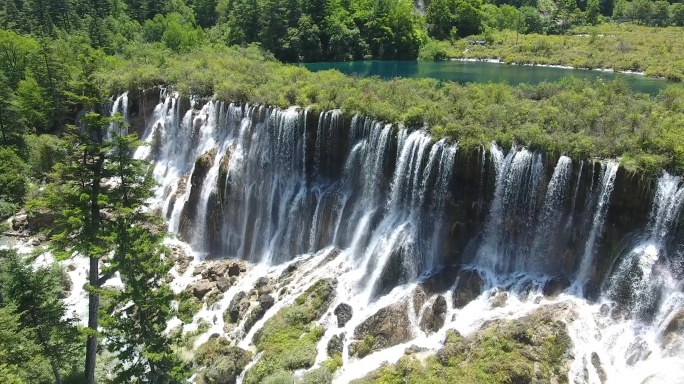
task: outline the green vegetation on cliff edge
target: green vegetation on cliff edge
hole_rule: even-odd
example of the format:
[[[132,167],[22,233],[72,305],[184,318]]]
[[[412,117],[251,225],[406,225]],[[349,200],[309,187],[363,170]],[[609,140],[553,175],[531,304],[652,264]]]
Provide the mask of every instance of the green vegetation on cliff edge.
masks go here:
[[[389,122],[401,122],[410,127],[427,126],[437,139],[443,137],[458,141],[462,150],[474,150],[495,141],[504,147],[510,147],[514,142],[550,152],[567,154],[575,158],[622,157],[622,164],[632,170],[654,171],[663,168],[681,172],[684,168],[684,146],[678,138],[684,136],[684,88],[676,83],[654,97],[634,92],[623,82],[589,82],[568,78],[560,82],[512,87],[504,84],[469,84],[445,83],[431,79],[399,79],[384,81],[377,78],[357,78],[343,75],[336,71],[311,72],[301,67],[282,64],[262,53],[258,47],[238,48],[213,47],[182,55],[149,50],[129,60],[119,59],[95,75],[100,89],[109,94],[166,84],[186,95],[214,96],[225,101],[258,103],[286,108],[291,105],[310,106],[315,110],[339,108],[348,116],[358,113]]]

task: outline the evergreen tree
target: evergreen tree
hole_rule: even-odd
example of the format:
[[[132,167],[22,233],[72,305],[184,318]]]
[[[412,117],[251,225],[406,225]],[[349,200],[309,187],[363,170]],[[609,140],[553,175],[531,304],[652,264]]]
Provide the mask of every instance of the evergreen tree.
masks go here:
[[[599,0],[588,0],[586,12],[586,17],[587,23],[594,25],[598,23],[598,17],[600,13],[600,5]]]
[[[25,131],[24,119],[17,105],[14,93],[10,87],[4,75],[0,72],[0,144],[4,146],[15,144],[19,144]]]
[[[24,384],[28,382],[43,383],[48,383],[50,378],[48,365],[41,353],[40,347],[34,342],[30,329],[23,328],[20,321],[20,316],[17,312],[15,307],[10,304],[0,302],[0,381],[4,384]]]
[[[95,384],[95,369],[98,343],[99,309],[101,286],[109,276],[101,276],[100,259],[109,253],[112,247],[111,224],[105,217],[105,209],[109,200],[112,186],[103,185],[103,180],[111,177],[110,165],[106,161],[110,148],[105,140],[109,119],[92,112],[85,115],[82,120],[83,129],[68,125],[64,138],[65,152],[67,156],[64,163],[55,165],[55,172],[51,175],[52,183],[46,187],[46,191],[43,197],[34,203],[51,209],[60,214],[55,222],[55,234],[52,241],[52,249],[57,257],[63,259],[68,258],[75,252],[89,259],[88,294],[88,331],[86,346],[85,376],[88,384]]]
[[[164,259],[162,242],[164,237],[163,219],[150,213],[143,204],[153,196],[153,180],[145,162],[133,159],[131,155],[140,144],[135,134],[126,136],[115,134],[112,143],[112,153],[110,160],[114,166],[113,175],[118,183],[113,191],[110,203],[114,219],[114,227],[112,235],[115,240],[112,261],[104,270],[108,273],[118,272],[125,285],[122,291],[111,293],[110,307],[105,310],[102,325],[108,336],[107,348],[117,356],[119,361],[117,382],[128,382],[132,376],[138,378],[139,382],[159,383],[180,383],[186,376],[185,367],[171,348],[171,342],[163,333],[172,315],[170,309],[174,296],[165,279],[172,265],[169,259]],[[122,124],[120,115],[115,124]],[[114,129],[120,132],[126,129]]]
[[[12,304],[20,315],[20,323],[23,328],[29,330],[31,337],[40,348],[42,354],[49,361],[55,383],[62,384],[62,372],[71,372],[76,364],[80,350],[79,332],[72,319],[66,318],[66,308],[61,299],[62,289],[61,284],[54,271],[47,268],[39,268],[34,271],[32,267],[28,265],[14,252],[5,252],[4,260],[2,292],[4,300]]]

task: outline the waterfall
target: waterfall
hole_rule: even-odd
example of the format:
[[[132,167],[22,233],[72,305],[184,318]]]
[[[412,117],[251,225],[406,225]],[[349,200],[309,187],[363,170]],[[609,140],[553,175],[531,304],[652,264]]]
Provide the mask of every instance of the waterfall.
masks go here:
[[[355,318],[343,329],[329,327],[317,348],[322,354],[334,331],[353,335],[355,326],[382,307],[409,300],[411,328],[417,336],[408,343],[372,354],[362,359],[347,359],[336,381],[355,377],[386,360],[398,359],[411,343],[437,349],[448,327],[465,333],[478,329],[485,321],[518,317],[545,305],[562,302],[577,308],[577,315],[567,320],[575,347],[570,381],[598,383],[599,371],[591,364],[597,355],[611,380],[624,377],[623,370],[643,380],[660,365],[682,355],[675,347],[661,347],[669,323],[684,306],[681,276],[675,271],[682,258],[676,250],[675,231],[684,198],[682,178],[665,173],[657,180],[653,202],[644,198],[643,217],[650,213],[636,241],[619,223],[637,216],[623,198],[613,191],[618,175],[618,161],[574,161],[566,156],[555,157],[516,145],[506,152],[494,143],[472,154],[452,141],[433,137],[426,129],[415,130],[360,115],[350,116],[337,109],[318,113],[310,108],[281,108],[190,99],[163,90],[141,138],[149,144],[136,150],[135,158],[152,160],[157,187],[154,204],[168,221],[168,230],[190,245],[200,258],[240,258],[256,264],[252,282],[263,275],[275,279],[293,262],[306,283],[282,294],[266,317],[293,301],[306,285],[321,277],[339,279],[336,300],[353,306]],[[444,266],[481,277],[482,288],[471,302],[459,309],[452,301],[460,278],[449,276],[442,293],[447,299],[446,325],[433,335],[420,329],[420,319],[436,299],[429,296],[421,307],[412,307],[416,285],[438,276]],[[202,314],[218,316],[211,332],[223,332],[222,314],[235,287],[219,303],[220,310],[204,309]],[[643,340],[651,355],[632,365],[635,340]],[[494,307],[490,297],[503,290],[509,295],[504,307]],[[545,292],[549,281],[563,285],[562,279],[568,280],[557,296]],[[112,111],[121,111],[126,104],[122,95],[112,102]],[[246,346],[262,323],[258,323],[239,344]],[[603,254],[628,247],[622,255]],[[240,282],[239,290],[253,288]],[[331,320],[327,317],[320,321],[326,326]]]
[[[590,233],[586,243],[575,282],[577,289],[582,293],[583,286],[591,277],[591,269],[593,265],[596,244],[602,234],[605,217],[607,213],[609,200],[612,193],[615,180],[619,164],[616,160],[601,164],[601,173],[600,177],[601,183],[598,195],[598,199],[593,217]]]
[[[656,190],[648,221],[643,234],[638,244],[619,260],[613,274],[608,281],[606,292],[606,296],[611,299],[623,302],[632,308],[634,316],[644,319],[651,319],[658,311],[662,300],[670,296],[677,291],[678,280],[671,273],[671,268],[668,264],[672,262],[668,257],[666,244],[670,234],[676,225],[684,200],[684,186],[681,182],[681,178],[664,172],[657,181]]]
[[[110,109],[110,116],[114,116],[118,112],[123,118],[124,126],[115,123],[111,122],[107,131],[107,140],[112,140],[115,134],[120,136],[128,133],[126,127],[129,123],[128,104],[128,94],[129,93],[125,92],[114,100]]]
[[[485,229],[483,242],[477,253],[475,264],[502,273],[508,273],[524,267],[529,261],[531,244],[525,240],[533,237],[534,222],[536,215],[538,194],[543,171],[541,155],[524,149],[513,148],[503,160],[497,152],[493,151],[496,179],[494,197]]]
[[[560,225],[563,220],[564,212],[563,206],[572,176],[572,162],[570,158],[566,156],[561,156],[558,161],[548,186],[542,209],[537,220],[538,223],[531,251],[531,258],[525,260],[525,262],[518,266],[517,270],[558,270],[557,265],[557,259],[558,249],[552,246],[560,242],[559,236],[561,231]]]

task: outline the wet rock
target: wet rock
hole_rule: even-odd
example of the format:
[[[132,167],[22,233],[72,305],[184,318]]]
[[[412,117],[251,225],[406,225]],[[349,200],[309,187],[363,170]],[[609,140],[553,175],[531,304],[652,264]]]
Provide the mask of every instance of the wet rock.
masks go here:
[[[347,322],[352,318],[353,314],[353,310],[350,305],[345,303],[341,303],[334,309],[334,314],[337,318],[338,327],[344,327]]]
[[[560,302],[549,305],[545,305],[539,308],[530,314],[529,317],[537,317],[543,319],[551,319],[561,321],[566,323],[570,323],[578,319],[578,314],[576,306],[571,302]]]
[[[239,319],[242,318],[249,308],[249,302],[247,299],[247,295],[244,291],[239,292],[232,298],[226,311],[224,314],[224,322],[227,318],[227,322],[234,323],[238,322]]]
[[[572,284],[567,278],[563,277],[555,277],[548,280],[544,285],[542,289],[543,295],[549,298],[556,298],[568,288]]]
[[[204,271],[206,269],[206,265],[205,264],[201,264],[197,266],[196,266],[192,274],[194,276],[201,275]]]
[[[259,303],[260,307],[264,310],[264,312],[269,309],[273,306],[275,301],[273,297],[267,294],[263,295],[261,295],[259,299]]]
[[[219,277],[216,282],[216,287],[221,293],[225,293],[230,287],[232,285],[229,279],[228,279],[224,277]]]
[[[227,273],[228,273],[228,276],[238,276],[242,273],[246,272],[247,268],[244,262],[242,261],[237,260],[233,260],[231,264],[229,265]]]
[[[463,272],[459,278],[453,293],[453,304],[455,308],[462,308],[481,294],[483,287],[483,281],[478,271],[474,270],[468,270]]]
[[[332,356],[336,354],[343,354],[343,349],[345,337],[345,333],[340,333],[342,334],[332,336],[327,345],[327,350],[328,356]]]
[[[13,217],[12,216],[11,223],[12,229],[16,231],[23,230],[27,227],[28,223],[28,215],[26,214],[18,214]]]
[[[215,281],[222,276],[223,278],[226,273],[230,264],[229,259],[224,261],[216,261],[208,262],[206,269],[202,273],[202,277],[210,280]]]
[[[412,296],[412,302],[415,316],[416,315],[417,317],[420,311],[427,300],[427,294],[426,289],[419,285],[414,290]]]
[[[290,280],[295,271],[296,271],[301,263],[302,262],[295,262],[288,265],[281,274],[278,279],[278,282],[283,283]]]
[[[607,380],[607,376],[600,359],[597,353],[596,352],[592,352],[591,357],[591,362],[598,374],[601,384],[605,383]]]
[[[206,281],[197,281],[192,287],[192,293],[197,299],[201,300],[206,295],[214,288],[214,284],[210,282]]]
[[[78,266],[74,263],[70,263],[66,266],[66,270],[69,272],[72,272],[76,270]]]
[[[639,337],[638,339],[632,342],[625,353],[626,362],[628,366],[633,366],[637,363],[646,359],[650,356],[652,352],[649,347],[647,342]],[[592,364],[594,358],[592,354]]]
[[[244,326],[245,332],[249,332],[256,322],[262,319],[268,309],[272,307],[274,303],[274,299],[269,295],[262,295],[259,299],[259,304],[251,311],[246,320]]]
[[[678,312],[670,319],[665,328],[663,332],[663,339],[666,340],[674,334],[676,334],[684,336],[684,308]]]
[[[342,252],[340,249],[335,247],[336,248],[334,248],[328,252],[324,259],[323,259],[319,265],[320,266],[322,266],[332,261],[338,257]]]
[[[429,277],[419,284],[425,291],[429,295],[437,293],[442,293],[450,289],[454,284],[458,276],[460,270],[460,266],[446,266],[441,268],[429,276]]]
[[[506,304],[510,294],[506,293],[508,292],[498,291],[491,296],[489,300],[490,304],[493,308],[497,308],[504,307]]]
[[[265,286],[269,284],[269,279],[266,277],[261,277],[257,279],[255,286],[258,288]]]
[[[404,350],[404,354],[406,355],[410,355],[428,351],[428,348],[420,347],[414,344]]]
[[[443,295],[438,295],[431,307],[426,310],[421,318],[420,325],[421,330],[427,333],[439,331],[444,325],[446,319],[447,305],[446,300]]]
[[[169,245],[168,248],[169,252],[169,256],[173,261],[177,271],[180,275],[184,274],[187,270],[193,259],[192,257],[188,256],[182,248],[176,245]]]
[[[400,302],[381,309],[369,318],[363,321],[354,331],[354,338],[358,341],[353,344],[350,352],[354,355],[362,357],[373,351],[387,348],[408,341],[414,337],[411,328],[409,318],[407,311],[408,307],[406,302]]]

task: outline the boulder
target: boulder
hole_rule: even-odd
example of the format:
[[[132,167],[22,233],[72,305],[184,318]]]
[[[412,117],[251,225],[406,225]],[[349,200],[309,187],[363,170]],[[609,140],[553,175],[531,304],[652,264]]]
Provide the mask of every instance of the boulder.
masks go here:
[[[328,356],[332,356],[336,354],[343,354],[343,349],[345,337],[345,333],[340,333],[342,334],[332,336],[327,345],[327,350]]]
[[[210,292],[214,287],[214,283],[202,280],[197,282],[192,286],[192,293],[197,299],[202,300],[206,294]]]
[[[628,366],[633,366],[640,361],[646,360],[650,356],[652,352],[649,347],[647,342],[640,338],[638,338],[630,344],[625,353],[626,362]],[[592,364],[594,357],[592,353]]]
[[[274,303],[274,299],[269,295],[261,295],[259,298],[259,304],[251,311],[246,320],[244,324],[244,328],[245,332],[249,332],[256,322],[262,319],[268,309],[272,307]]]
[[[341,303],[334,309],[334,314],[337,318],[338,327],[344,327],[347,322],[352,318],[353,314],[353,310],[350,305],[345,303]]]
[[[466,341],[458,331],[451,329],[447,330],[445,340],[443,347],[438,350],[436,354],[436,359],[443,365],[448,365],[451,358],[454,358],[464,353],[467,348]]]
[[[11,226],[13,230],[18,231],[26,229],[28,225],[28,215],[26,214],[18,214],[11,218]]]
[[[437,293],[442,293],[450,289],[455,283],[461,268],[460,266],[446,266],[439,269],[419,284],[425,291],[429,295]]]
[[[414,344],[404,350],[404,354],[406,355],[410,355],[428,351],[428,348],[418,346]]]
[[[412,294],[412,302],[415,316],[416,315],[417,317],[420,311],[427,300],[427,293],[424,287],[418,285],[414,290]]]
[[[195,267],[192,273],[192,277],[193,276],[201,275],[204,271],[206,269],[206,265],[204,264],[200,264]]]
[[[555,298],[565,291],[571,284],[570,280],[564,277],[554,277],[545,282],[544,286],[542,287],[542,291],[543,295],[549,298]]]
[[[227,269],[228,276],[238,276],[242,273],[246,272],[247,270],[246,266],[244,262],[240,260],[232,260]]]
[[[226,311],[224,314],[224,321],[232,323],[236,323],[242,318],[249,308],[249,302],[247,296],[244,291],[239,292],[232,298]]]
[[[182,248],[176,245],[169,245],[169,257],[173,260],[179,275],[183,274],[187,271],[189,266],[192,261],[192,257],[188,256]]]
[[[465,270],[460,276],[453,293],[453,304],[455,308],[462,308],[481,294],[484,284],[483,280],[478,271],[474,270]]]
[[[508,299],[509,295],[507,292],[501,291],[497,291],[490,297],[489,301],[492,308],[498,308],[503,307],[505,306]]]
[[[443,327],[446,319],[447,305],[446,300],[443,295],[438,295],[431,307],[426,310],[421,318],[420,325],[421,330],[427,333],[436,332]]]
[[[299,267],[301,263],[301,261],[297,261],[299,262],[294,262],[288,265],[283,271],[279,277],[278,280],[279,283],[285,283],[289,281],[292,277],[294,273]]]
[[[224,277],[219,277],[216,282],[216,287],[221,293],[225,293],[230,287],[232,285],[230,280]]]
[[[354,331],[354,337],[357,341],[352,346],[350,351],[352,355],[356,355],[362,357],[373,351],[387,348],[408,341],[414,337],[411,327],[408,312],[408,306],[406,302],[400,302],[381,309],[369,318],[363,321]]]
[[[682,309],[674,315],[669,321],[666,326],[663,332],[663,339],[666,340],[674,334],[678,334],[684,336],[684,309]]]
[[[230,264],[230,260],[222,260],[220,261],[209,262],[207,267],[202,273],[203,278],[212,280],[213,281],[217,281],[219,277],[224,277],[228,269]]]
[[[592,352],[591,357],[591,362],[594,367],[596,370],[600,380],[601,384],[604,384],[607,380],[607,376],[600,359],[597,353],[596,352]]]
[[[198,348],[196,355],[195,364],[207,367],[198,376],[197,382],[207,384],[211,383],[230,384],[236,383],[237,378],[249,363],[252,357],[251,353],[235,346],[231,346],[229,341],[224,338],[210,338],[207,342]]]

